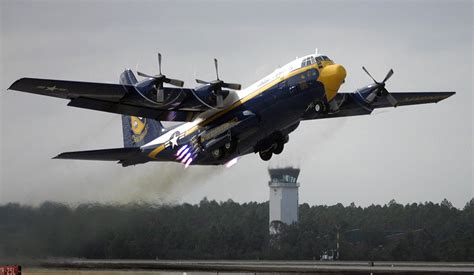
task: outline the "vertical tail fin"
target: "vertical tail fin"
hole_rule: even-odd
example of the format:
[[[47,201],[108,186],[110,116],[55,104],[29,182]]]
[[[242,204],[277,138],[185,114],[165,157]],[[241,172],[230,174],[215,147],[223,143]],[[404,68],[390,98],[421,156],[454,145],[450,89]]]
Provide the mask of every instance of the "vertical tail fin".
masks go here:
[[[119,80],[121,84],[129,85],[133,85],[137,83],[139,83],[138,82],[134,74],[130,69],[126,69],[120,76],[120,78]]]
[[[132,116],[126,116],[122,116],[123,139],[124,143],[124,147],[139,147],[149,142],[158,137],[165,131],[163,125],[158,121],[151,119]]]
[[[122,115],[122,123],[123,135],[124,147],[139,147],[147,143],[160,136],[165,130],[162,124],[158,121],[151,119],[144,118],[132,116],[128,116]],[[138,82],[135,76],[131,70],[127,69],[120,76],[120,83],[123,84],[133,85]]]

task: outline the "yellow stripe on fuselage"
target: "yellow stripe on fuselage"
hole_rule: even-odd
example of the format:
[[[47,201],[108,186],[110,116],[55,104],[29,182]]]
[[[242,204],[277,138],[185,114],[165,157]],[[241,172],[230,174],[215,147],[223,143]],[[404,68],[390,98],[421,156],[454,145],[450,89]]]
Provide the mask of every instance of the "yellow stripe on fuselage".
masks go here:
[[[315,69],[320,71],[316,63],[311,65],[297,69],[291,72],[284,76],[278,77],[252,92],[246,96],[235,102],[227,108],[221,111],[216,113],[205,119],[200,123],[185,131],[183,138],[188,135],[191,134],[201,127],[208,125],[208,124],[232,110],[238,107],[248,101],[259,95],[280,82],[288,79],[297,74],[302,73],[311,69]],[[149,153],[148,156],[156,159],[156,155],[165,149],[164,143],[160,145]],[[323,66],[333,64],[328,62],[329,63]]]

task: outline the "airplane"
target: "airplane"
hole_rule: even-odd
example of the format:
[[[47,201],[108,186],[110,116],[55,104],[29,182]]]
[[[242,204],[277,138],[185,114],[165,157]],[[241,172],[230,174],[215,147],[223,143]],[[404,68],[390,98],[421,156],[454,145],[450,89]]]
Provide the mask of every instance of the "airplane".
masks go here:
[[[158,52],[158,74],[154,75],[137,72],[144,79],[139,82],[130,68],[120,74],[119,84],[97,83],[29,78],[22,78],[14,82],[8,89],[42,95],[63,98],[69,100],[68,106],[121,114],[124,147],[120,148],[60,153],[55,159],[69,159],[115,161],[124,167],[154,161],[169,161],[182,163],[186,167],[193,165],[233,165],[240,156],[257,152],[262,160],[267,161],[274,155],[282,153],[291,133],[296,130],[302,121],[364,115],[370,115],[374,109],[381,108],[430,103],[436,103],[453,95],[454,91],[438,92],[390,92],[385,88],[386,81],[394,74],[391,68],[382,81],[375,80],[365,67],[361,67],[374,82],[350,93],[338,92],[346,77],[346,69],[332,60],[326,55],[316,53],[297,58],[244,89],[239,84],[225,82],[219,78],[218,61],[214,59],[216,79],[211,81],[195,80],[200,85],[195,88],[183,88],[184,81],[168,78],[161,70],[162,56]],[[161,121],[182,122],[174,126],[164,127]]]

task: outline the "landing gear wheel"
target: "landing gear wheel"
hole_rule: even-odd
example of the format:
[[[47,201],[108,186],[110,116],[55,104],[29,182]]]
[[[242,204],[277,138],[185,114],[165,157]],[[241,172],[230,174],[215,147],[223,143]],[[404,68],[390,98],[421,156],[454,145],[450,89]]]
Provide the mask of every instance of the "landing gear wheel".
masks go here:
[[[221,148],[214,149],[211,153],[212,157],[216,160],[218,160],[222,158],[224,154],[224,150],[221,146]]]
[[[283,141],[279,141],[278,143],[277,141],[273,148],[273,153],[277,155],[281,153],[282,153],[283,149],[284,149],[284,145]]]
[[[318,101],[314,103],[314,109],[316,113],[321,114],[325,112],[326,110],[326,106],[322,101]]]
[[[272,155],[273,154],[271,150],[266,150],[268,151],[260,151],[259,154],[260,158],[265,161],[267,161],[271,159]]]
[[[234,152],[237,147],[237,142],[234,140],[229,142],[224,145],[225,151],[230,154]]]

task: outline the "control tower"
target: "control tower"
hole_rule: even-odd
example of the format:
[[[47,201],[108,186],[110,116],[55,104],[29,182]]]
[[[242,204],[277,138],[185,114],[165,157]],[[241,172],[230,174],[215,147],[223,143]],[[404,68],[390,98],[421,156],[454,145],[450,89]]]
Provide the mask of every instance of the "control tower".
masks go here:
[[[270,179],[269,183],[270,195],[269,203],[270,207],[269,219],[270,225],[274,221],[279,221],[286,224],[291,224],[298,221],[298,204],[299,206],[298,193],[299,184],[297,181],[300,169],[296,168],[289,167],[285,168],[281,168],[269,169]]]

